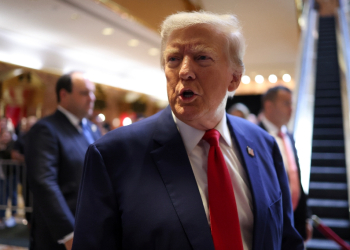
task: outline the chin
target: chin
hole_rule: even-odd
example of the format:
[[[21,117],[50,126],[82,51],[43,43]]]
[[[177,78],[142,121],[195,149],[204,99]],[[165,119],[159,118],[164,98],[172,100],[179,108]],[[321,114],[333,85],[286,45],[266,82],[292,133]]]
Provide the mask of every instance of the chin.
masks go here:
[[[189,121],[194,120],[198,117],[199,117],[201,113],[198,109],[197,107],[178,107],[180,108],[176,108],[175,112],[173,111],[176,117],[183,121]]]

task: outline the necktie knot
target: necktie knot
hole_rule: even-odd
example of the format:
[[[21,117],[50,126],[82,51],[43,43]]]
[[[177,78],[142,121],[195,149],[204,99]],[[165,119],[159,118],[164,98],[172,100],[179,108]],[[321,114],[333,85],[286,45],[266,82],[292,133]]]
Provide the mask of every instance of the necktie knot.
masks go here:
[[[284,133],[281,131],[280,131],[277,133],[278,137],[279,137],[283,139],[284,137]]]
[[[210,145],[211,146],[217,146],[219,145],[219,141],[220,135],[219,131],[218,131],[214,129],[211,129],[206,131],[203,137],[203,140],[207,141]]]

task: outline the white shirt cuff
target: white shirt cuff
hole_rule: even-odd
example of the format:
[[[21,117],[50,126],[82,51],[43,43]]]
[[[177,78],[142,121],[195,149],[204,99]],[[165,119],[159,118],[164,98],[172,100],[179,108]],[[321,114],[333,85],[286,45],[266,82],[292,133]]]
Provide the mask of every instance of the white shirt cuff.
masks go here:
[[[59,240],[58,241],[59,244],[64,244],[68,241],[72,239],[73,239],[74,235],[74,232],[73,232],[69,234],[64,237],[63,239]]]

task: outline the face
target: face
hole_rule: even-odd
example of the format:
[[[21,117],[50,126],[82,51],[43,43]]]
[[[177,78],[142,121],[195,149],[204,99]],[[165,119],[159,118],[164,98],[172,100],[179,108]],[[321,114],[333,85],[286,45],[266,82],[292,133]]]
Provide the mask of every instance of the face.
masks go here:
[[[245,118],[245,116],[242,111],[238,110],[235,110],[231,112],[231,115],[243,118]]]
[[[273,115],[275,122],[279,127],[288,123],[291,117],[292,111],[292,94],[284,90],[279,90],[277,94],[276,98],[274,102],[272,102],[271,108],[271,112]]]
[[[210,25],[204,24],[200,24],[173,31],[169,37],[164,53],[165,71],[167,82],[167,91],[170,106],[176,117],[187,124],[198,129],[205,130],[215,127],[224,114],[227,96],[227,92],[235,90],[238,86],[240,82],[240,76],[236,77],[234,68],[230,63],[227,56],[228,48],[228,43],[223,34]]]
[[[63,97],[61,103],[65,103],[66,107],[63,107],[75,115],[80,119],[84,118],[84,117],[92,115],[95,99],[96,99],[94,94],[95,90],[95,85],[91,82],[83,77],[83,75],[79,73],[74,73],[72,76],[72,92],[70,93],[64,90]]]

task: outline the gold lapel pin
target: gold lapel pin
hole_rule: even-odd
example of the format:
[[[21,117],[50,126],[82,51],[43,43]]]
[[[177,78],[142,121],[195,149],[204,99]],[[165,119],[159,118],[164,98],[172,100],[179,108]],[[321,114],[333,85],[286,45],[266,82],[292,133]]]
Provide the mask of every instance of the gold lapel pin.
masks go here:
[[[253,149],[248,146],[247,147],[247,151],[250,156],[253,157],[255,156],[254,151]]]

